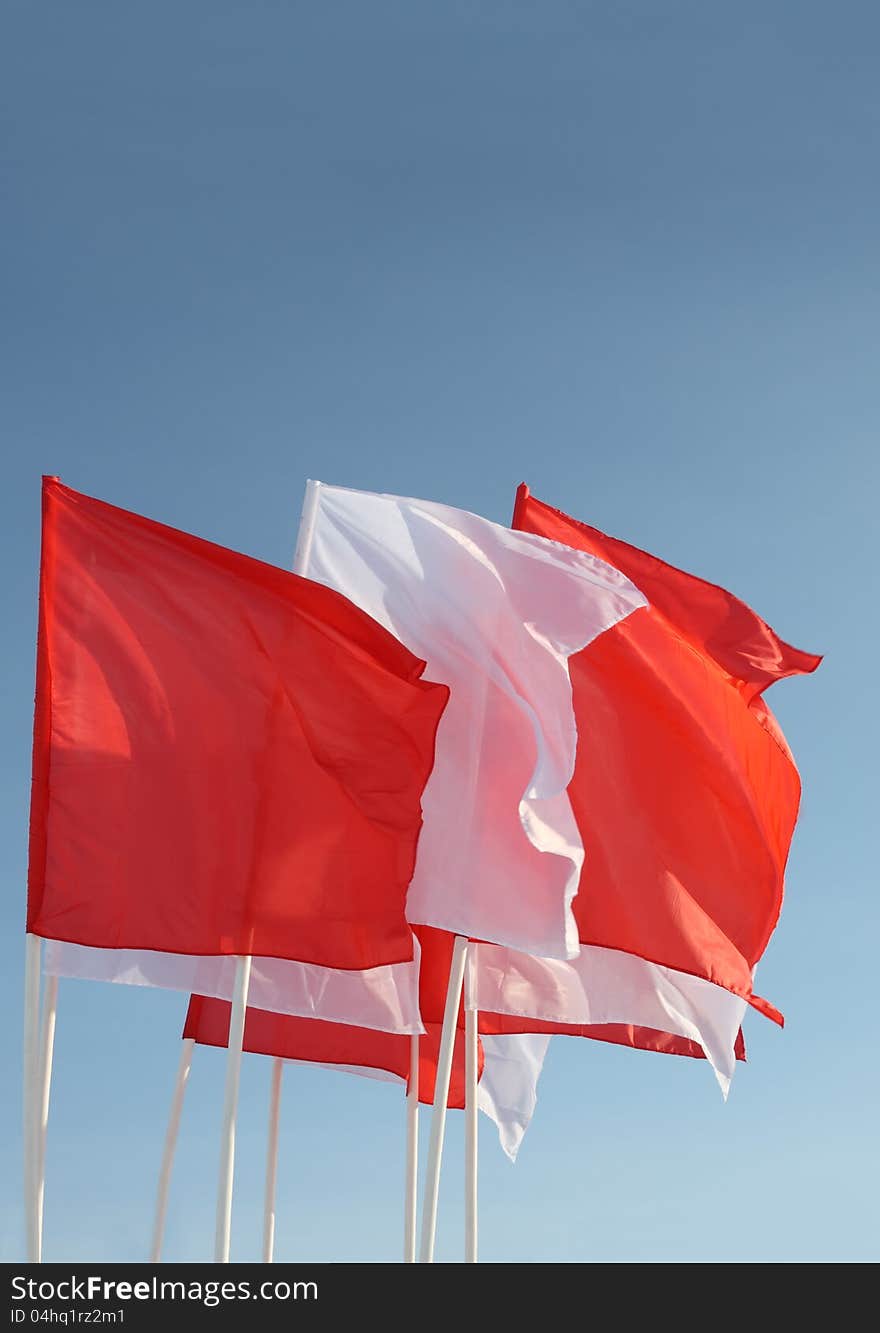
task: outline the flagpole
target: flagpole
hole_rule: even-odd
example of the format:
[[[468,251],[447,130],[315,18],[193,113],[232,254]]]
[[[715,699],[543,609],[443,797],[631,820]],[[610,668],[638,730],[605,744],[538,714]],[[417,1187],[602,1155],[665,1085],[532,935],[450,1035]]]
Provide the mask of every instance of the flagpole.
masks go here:
[[[275,1213],[280,1107],[283,1061],[276,1058],[273,1063],[270,1105],[264,1208],[263,1241],[263,1263],[272,1263],[274,1254]],[[296,575],[306,576],[317,516],[319,482],[309,479],[306,484],[292,569]],[[228,1198],[225,1226],[221,1228],[222,1196],[218,1198],[217,1235],[215,1261],[228,1263],[232,1181],[230,1164],[229,1180],[224,1185]],[[234,1004],[230,1027],[227,1084],[227,1104],[230,1096],[231,1065],[233,1053],[233,1031],[236,1021]],[[246,1008],[247,980],[244,984],[245,996],[241,1022],[238,1057],[239,1066]],[[228,1103],[224,1110],[224,1137],[227,1132],[226,1124],[229,1113]],[[234,1106],[231,1132],[234,1140]],[[225,1255],[221,1258],[220,1253],[225,1244]],[[225,1242],[221,1235],[221,1229],[225,1230]],[[236,1071],[236,1096],[238,1075]]]
[[[265,1190],[263,1240],[263,1263],[272,1263],[274,1254],[275,1216],[275,1206],[279,1137],[280,1103],[284,1060],[276,1057],[273,1061],[270,1102]]]
[[[435,1242],[440,1170],[445,1129],[445,1122],[459,1008],[462,991],[467,944],[467,938],[456,935],[454,942],[442,1029],[440,1051],[437,1065],[433,1111],[430,1132],[423,1207],[420,1262],[432,1264]]]
[[[186,1087],[190,1073],[195,1042],[193,1038],[183,1038],[165,1140],[157,1192],[156,1208],[150,1257],[150,1263],[161,1263],[161,1258],[171,1178],[184,1101]]]
[[[36,1083],[40,1004],[41,938],[28,932],[25,938],[23,1063],[23,1133],[24,1205],[27,1259],[30,1264],[38,1262],[39,1242],[36,1209],[36,1166],[37,1144],[36,1130],[37,1094]]]
[[[230,1251],[231,1217],[234,1169],[235,1127],[248,992],[252,960],[249,955],[236,958],[235,980],[229,1031],[218,1185],[214,1263],[228,1263]]]
[[[478,1169],[478,1117],[477,1094],[478,1070],[478,1013],[475,1007],[477,952],[478,946],[474,943],[468,943],[465,975],[465,1263],[476,1263],[478,1251],[478,1222],[477,1199]]]
[[[407,1128],[404,1240],[404,1263],[416,1263],[418,1157],[419,1085],[419,1034],[413,1033],[410,1039],[410,1070],[406,1101],[406,1122]]]
[[[318,494],[321,483],[313,480],[307,480],[305,490],[296,546],[292,568],[294,573],[304,577],[307,571],[317,516]]]
[[[37,1136],[35,1159],[36,1169],[34,1199],[36,1222],[37,1263],[42,1262],[43,1211],[45,1176],[46,1149],[58,992],[58,975],[50,975],[46,978],[42,1008],[39,1056],[36,1085],[39,1113],[35,1131]]]

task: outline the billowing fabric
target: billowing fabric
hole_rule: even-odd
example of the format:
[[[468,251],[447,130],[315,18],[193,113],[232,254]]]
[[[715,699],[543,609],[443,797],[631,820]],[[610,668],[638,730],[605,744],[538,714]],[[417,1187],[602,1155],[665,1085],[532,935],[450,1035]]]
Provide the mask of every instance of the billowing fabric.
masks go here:
[[[485,943],[478,948],[475,993],[481,1034],[560,1033],[672,1054],[706,1058],[708,1052],[725,1095],[735,1059],[745,1058],[741,1032],[736,1029],[744,1004],[736,997],[697,978],[610,951],[583,946],[578,960],[541,960]],[[253,1008],[375,1029],[379,1034],[422,1032],[421,1014],[437,1027],[442,1021],[453,943],[450,933],[427,927],[415,927],[415,961],[361,972],[333,970],[275,959],[253,959],[249,995]],[[49,940],[44,955],[44,970],[51,975],[187,990],[187,981],[204,996],[230,1000],[234,990],[234,959],[189,957],[151,952],[100,950]],[[609,1015],[624,1015],[624,1022],[609,1021]]]
[[[615,950],[583,945],[577,959],[566,961],[540,958],[482,942],[473,952],[472,1005],[479,1013],[479,1034],[537,1033],[571,1035],[672,1054],[703,1055],[709,1061],[725,1099],[737,1059],[744,1058],[741,1027],[746,1001],[700,978],[659,966]],[[424,1021],[438,1021],[443,1012],[452,951],[452,937],[443,932],[416,927],[421,950],[420,1007]],[[464,999],[458,1021],[464,1022]]]
[[[515,1160],[525,1133],[534,1112],[537,1100],[537,1086],[550,1040],[548,1035],[527,1034],[517,1036],[487,1035],[481,1038],[486,1066],[477,1091],[478,1106],[497,1124],[501,1146],[511,1161]]]
[[[407,902],[407,919],[546,956],[564,958],[576,955],[579,942],[571,907],[584,853],[566,790],[573,774],[577,741],[567,659],[645,603],[623,574],[596,558],[441,504],[311,484],[316,490],[316,510],[305,574],[349,597],[427,662],[426,676],[451,686],[451,700],[438,729],[436,761],[424,794],[424,825]]]
[[[77,493],[48,477],[43,489],[43,539],[27,929],[37,935],[103,949],[293,959],[332,968],[365,969],[412,960],[412,939],[403,911],[421,823],[420,796],[433,762],[435,732],[449,691],[421,679],[424,664],[342,595],[301,578]]]
[[[800,783],[790,750],[760,694],[777,679],[815,670],[821,659],[788,646],[747,606],[727,592],[583,524],[538,501],[521,486],[514,514],[514,526],[591,554],[621,570],[645,596],[649,604],[615,626],[571,659],[570,668],[580,740],[569,794],[585,850],[585,862],[574,910],[581,942],[622,951],[710,981],[745,999],[781,1023],[779,1011],[752,993],[752,974],[779,917],[786,861],[798,811]]]
[[[346,1024],[299,1018],[261,1010],[249,1006],[246,1015],[243,1049],[250,1052],[296,1061],[329,1065],[351,1065],[386,1071],[408,1082],[410,1068],[411,1042],[409,1037]],[[191,997],[182,1036],[203,1044],[226,1047],[228,1040],[231,1006],[228,1002],[195,995]],[[431,1023],[419,1038],[419,1101],[432,1104],[442,1024]],[[449,1105],[454,1108],[464,1107],[464,1041],[462,1032],[458,1032],[454,1050]],[[478,1073],[483,1074],[483,1052],[479,1050]]]
[[[491,1014],[503,1014],[523,1021],[522,1030],[533,1030],[535,1018],[550,1025],[544,1030],[592,1037],[595,1026],[635,1026],[682,1039],[703,1049],[726,1099],[734,1070],[746,1001],[704,979],[653,964],[635,956],[593,946],[583,946],[578,959],[567,962],[536,958],[486,944],[477,946],[473,1007]],[[488,1031],[491,1019],[482,1025]]]
[[[498,1014],[487,1016],[489,1031],[496,1034],[520,1033],[524,1030],[555,1035],[580,1037],[639,1050],[706,1060],[705,1050],[698,1042],[659,1030],[630,1024],[569,1025],[528,1020],[526,1024],[515,1018]],[[733,1045],[736,1061],[746,1061],[746,1049],[741,1028]]]
[[[357,1024],[390,1033],[421,1033],[418,987],[419,966],[417,941],[413,960],[362,970],[339,970],[274,958],[256,957],[252,961],[248,998],[255,1007],[302,1017]],[[234,995],[235,959],[223,956],[199,957],[153,951],[99,949],[57,941],[46,941],[43,966],[47,974],[79,979],[158,987],[228,1000]]]
[[[392,1079],[408,1086],[411,1054],[409,1038],[341,1024],[294,1018],[247,1008],[243,1050],[368,1077]],[[491,1036],[480,1042],[478,1057],[478,1106],[496,1123],[503,1151],[514,1160],[536,1105],[536,1089],[549,1036]],[[231,1004],[195,995],[191,999],[182,1035],[201,1044],[226,1047],[228,1040]],[[419,1041],[419,1102],[433,1103],[442,1024],[431,1023]],[[464,1107],[465,1096],[464,1033],[456,1031],[448,1106],[456,1110]]]

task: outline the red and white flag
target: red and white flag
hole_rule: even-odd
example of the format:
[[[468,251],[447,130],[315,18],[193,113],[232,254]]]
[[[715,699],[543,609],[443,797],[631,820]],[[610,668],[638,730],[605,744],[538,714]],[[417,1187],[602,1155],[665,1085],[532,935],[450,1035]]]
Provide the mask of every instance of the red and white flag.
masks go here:
[[[254,1053],[408,1085],[411,1059],[410,1038],[351,1025],[298,1018],[248,1007],[246,1015],[243,1050]],[[478,1106],[495,1122],[503,1150],[514,1160],[536,1105],[536,1091],[549,1035],[492,1035],[480,1040],[478,1054]],[[200,1044],[227,1047],[231,1007],[227,1002],[194,995],[190,1001],[182,1036]],[[426,1104],[433,1104],[442,1023],[426,1023],[426,1031],[419,1039],[419,1101]],[[461,1109],[465,1106],[464,1033],[456,1032],[448,1106]]]
[[[52,477],[45,480],[27,929],[38,936],[103,951],[110,970],[127,966],[126,950],[147,951],[170,969],[185,955],[184,975],[200,958],[249,954],[336,969],[367,970],[410,962],[414,945],[403,911],[421,823],[421,793],[432,766],[435,734],[449,691],[421,679],[425,664],[341,595],[302,578],[74,492]]]
[[[781,1023],[779,1012],[752,992],[752,974],[776,923],[782,902],[784,870],[798,809],[801,782],[781,730],[763,699],[763,691],[777,679],[815,670],[822,658],[789,647],[745,604],[727,592],[583,524],[538,501],[520,487],[513,526],[588,553],[624,573],[645,596],[647,604],[570,659],[574,707],[581,739],[569,795],[587,856],[574,910],[582,943],[635,956],[721,986]]]
[[[539,1031],[592,1038],[665,1053],[706,1056],[725,1098],[728,1094],[736,1061],[745,1057],[741,1029],[747,1001],[705,980],[614,950],[583,945],[578,959],[568,962],[531,957],[489,945],[478,945],[473,1007],[481,1010],[480,1029],[484,1032]]]
[[[567,791],[574,769],[577,736],[568,669],[569,658],[645,603],[626,575],[593,556],[441,504],[309,483],[311,521],[302,545],[308,553],[304,573],[346,595],[427,662],[426,676],[451,686],[450,702],[438,730],[435,764],[424,794],[424,825],[407,902],[409,921],[559,959],[576,956],[579,945],[571,904],[579,880],[584,850]]]
[[[587,945],[568,964],[482,943],[474,991],[483,1035],[562,1032],[671,1053],[707,1056],[725,1093],[736,1061],[744,1055],[740,1028],[745,1002],[699,976],[611,948]],[[258,1006],[399,1032],[418,1030],[419,1006],[426,1024],[439,1024],[442,1017],[452,939],[442,931],[416,927],[422,946],[421,1002],[415,964],[348,973],[303,966],[295,970],[269,958],[255,961],[251,994]],[[47,969],[69,974],[102,976],[102,952],[82,950],[72,959],[70,946],[57,946],[48,952]],[[231,968],[226,960],[192,960],[193,989],[216,994],[231,994]],[[149,982],[167,965],[164,957],[131,954],[125,979]],[[593,724],[592,715],[580,713],[581,750]],[[367,541],[360,552],[363,578],[368,559],[380,562]],[[332,489],[321,487],[316,529],[320,534],[322,509]],[[402,578],[414,601],[417,578],[410,569]],[[573,660],[577,663],[601,646],[601,638]],[[221,966],[230,972],[222,986],[213,973]],[[399,573],[392,568],[385,574],[390,586]],[[418,527],[419,521],[404,511],[407,521]],[[646,612],[640,611],[625,623],[637,621]]]
[[[745,1058],[741,1029],[747,1001],[699,978],[611,949],[583,946],[577,959],[569,961],[538,958],[498,946],[480,943],[472,952],[472,1007],[479,1012],[478,1027],[483,1041],[493,1034],[528,1033],[571,1035],[671,1054],[705,1057],[711,1065],[723,1094],[726,1098],[737,1060]],[[420,1009],[425,1023],[441,1021],[452,954],[452,937],[444,932],[416,926],[420,949]],[[464,1023],[464,999],[459,1014],[459,1026]]]

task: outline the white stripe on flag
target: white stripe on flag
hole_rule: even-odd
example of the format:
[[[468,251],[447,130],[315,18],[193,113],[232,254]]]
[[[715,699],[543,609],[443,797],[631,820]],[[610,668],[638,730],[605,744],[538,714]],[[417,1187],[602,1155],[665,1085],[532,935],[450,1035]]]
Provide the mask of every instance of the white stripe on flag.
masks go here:
[[[483,944],[479,945],[475,1007],[486,1012],[572,1024],[627,1024],[651,1028],[690,1039],[702,1047],[726,1099],[735,1066],[735,1044],[748,1002],[705,980],[621,952],[594,946],[583,946],[577,959],[568,962],[528,956],[509,949]]]
[[[414,938],[415,961],[360,971],[345,971],[271,958],[253,958],[249,995],[252,1007],[303,1017],[322,1019],[396,1033],[423,1032],[418,1006],[418,940]],[[91,980],[157,987],[231,1001],[233,994],[236,958],[229,957],[200,957],[151,951],[102,949],[55,941],[46,941],[44,966],[47,974]]]

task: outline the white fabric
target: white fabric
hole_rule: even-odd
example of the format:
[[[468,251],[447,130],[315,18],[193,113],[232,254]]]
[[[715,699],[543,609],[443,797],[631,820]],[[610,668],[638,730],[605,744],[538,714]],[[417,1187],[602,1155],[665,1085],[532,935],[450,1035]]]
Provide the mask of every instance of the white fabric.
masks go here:
[[[484,1055],[484,1069],[478,1085],[478,1107],[496,1123],[502,1148],[511,1161],[515,1160],[537,1102],[537,1085],[550,1039],[549,1035],[535,1034],[481,1036]]]
[[[585,852],[566,791],[574,770],[577,736],[567,658],[647,601],[619,571],[590,555],[441,504],[308,483],[316,500],[311,544],[303,571],[308,577],[342,592],[428,663],[425,678],[449,684],[452,694],[438,729],[435,764],[423,796],[423,826],[407,906],[408,919],[547,957],[576,957],[579,947],[572,908]]]
[[[630,1024],[686,1037],[702,1046],[726,1100],[736,1061],[734,1048],[748,1002],[707,981],[615,950],[583,945],[579,957],[571,962],[532,957],[490,944],[477,945],[476,981],[473,1007],[488,1012],[574,1024]]]
[[[391,1071],[364,1066],[300,1060],[285,1060],[286,1064],[311,1066],[321,1068],[333,1072],[344,1073],[378,1081],[400,1084],[406,1086],[406,1079]]]
[[[312,1017],[397,1033],[423,1032],[418,1006],[418,939],[414,939],[416,961],[360,971],[344,971],[270,958],[253,958],[248,1001],[252,1007],[304,1017]],[[147,951],[103,949],[49,940],[45,942],[44,969],[49,975],[167,988],[231,1001],[233,995],[236,959],[232,957],[202,957]]]

